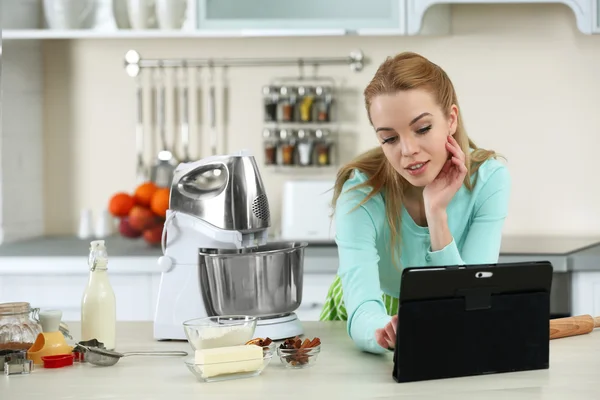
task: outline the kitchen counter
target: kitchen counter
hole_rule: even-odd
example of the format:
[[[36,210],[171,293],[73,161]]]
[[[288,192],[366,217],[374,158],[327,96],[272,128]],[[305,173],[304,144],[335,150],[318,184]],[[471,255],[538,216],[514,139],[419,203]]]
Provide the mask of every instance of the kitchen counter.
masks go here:
[[[600,236],[588,236],[584,237],[570,236],[540,236],[518,235],[505,235],[502,239],[502,244],[500,253],[503,255],[530,255],[534,254],[543,255],[570,255],[594,246],[600,246]]]
[[[516,254],[525,255],[539,254],[544,255],[567,255],[596,246],[600,247],[600,236],[583,237],[561,236],[504,235],[502,239],[501,254],[512,255]],[[0,245],[0,257],[33,257],[37,256],[56,257],[87,257],[87,253],[91,239],[81,239],[71,236],[47,236]],[[151,246],[140,239],[128,239],[118,235],[114,235],[105,239],[111,257],[158,257],[162,254],[160,246]],[[330,253],[337,253],[335,242],[309,242],[308,251],[320,249]],[[269,241],[276,241],[274,237]]]
[[[58,274],[79,271],[86,271],[86,265],[90,240],[84,240],[69,236],[49,236],[0,245],[0,274],[26,273],[34,274],[51,270]],[[600,237],[571,237],[505,235],[502,240],[500,262],[551,260],[556,272],[566,272],[570,270],[600,271],[600,244]],[[134,240],[115,235],[105,239],[108,250],[113,273],[122,274],[148,273],[153,274],[162,272],[156,262],[162,254],[160,246],[151,246],[139,238]],[[337,247],[334,242],[309,242],[305,252],[305,272],[311,273],[336,274],[338,265]]]
[[[600,246],[592,246],[578,252],[572,256],[571,264],[570,269],[574,271],[582,272],[591,271],[600,271]]]
[[[87,261],[90,241],[95,239],[81,239],[71,236],[49,236],[9,243],[0,244],[0,274],[30,274],[43,273],[51,270],[57,274],[68,274],[80,272],[87,273]],[[105,239],[111,268],[111,274],[134,274],[143,273],[157,274],[161,272],[156,260],[163,254],[160,246],[151,246],[141,239],[128,239],[118,235],[113,235]],[[305,273],[337,273],[337,250],[334,243],[322,242],[310,242],[305,251],[305,258],[312,262],[305,262]]]
[[[308,399],[334,398],[347,399],[387,399],[406,398],[422,400],[427,399],[556,399],[575,398],[581,400],[598,399],[597,375],[600,370],[600,331],[581,336],[551,341],[550,369],[546,370],[486,375],[482,376],[398,384],[392,378],[392,353],[380,356],[363,353],[357,350],[346,334],[344,322],[304,323],[307,337],[319,337],[322,341],[322,351],[316,363],[311,367],[300,370],[285,370],[276,355],[260,376],[224,382],[201,383],[189,372],[181,357],[130,357],[121,359],[116,365],[109,367],[96,367],[89,364],[78,364],[60,369],[36,369],[31,375],[15,376],[0,376],[0,397],[13,400],[28,399],[134,400],[141,399],[232,399],[263,400],[271,398]],[[146,350],[186,350],[192,355],[191,349],[186,342],[159,342],[152,340],[152,323],[119,322],[117,344],[119,351]],[[77,341],[80,324],[68,323]]]

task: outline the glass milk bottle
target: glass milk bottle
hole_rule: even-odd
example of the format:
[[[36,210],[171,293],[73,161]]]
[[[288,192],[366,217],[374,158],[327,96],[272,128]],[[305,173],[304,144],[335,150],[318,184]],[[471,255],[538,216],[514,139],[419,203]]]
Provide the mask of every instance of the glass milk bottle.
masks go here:
[[[83,295],[81,309],[81,341],[96,339],[103,343],[106,348],[110,350],[115,350],[116,324],[116,300],[114,292],[109,280],[107,268],[108,260],[108,256],[104,240],[91,241],[88,263],[90,268],[88,283]]]

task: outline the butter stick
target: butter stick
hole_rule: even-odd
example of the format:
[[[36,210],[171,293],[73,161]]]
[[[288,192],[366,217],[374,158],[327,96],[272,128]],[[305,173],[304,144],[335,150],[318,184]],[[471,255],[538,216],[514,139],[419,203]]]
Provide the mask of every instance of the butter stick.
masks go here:
[[[195,350],[195,363],[197,367],[201,372],[203,378],[209,378],[221,375],[256,371],[263,366],[263,351],[262,347],[254,345],[240,345],[236,346],[232,346]]]

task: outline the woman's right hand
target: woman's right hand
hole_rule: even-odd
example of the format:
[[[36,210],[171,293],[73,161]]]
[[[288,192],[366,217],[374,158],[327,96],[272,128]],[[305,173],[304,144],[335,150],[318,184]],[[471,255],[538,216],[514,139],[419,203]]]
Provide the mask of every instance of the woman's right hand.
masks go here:
[[[398,316],[394,315],[391,320],[384,328],[378,329],[375,332],[375,337],[378,344],[382,347],[386,349],[394,349],[396,342],[396,332],[398,320]]]

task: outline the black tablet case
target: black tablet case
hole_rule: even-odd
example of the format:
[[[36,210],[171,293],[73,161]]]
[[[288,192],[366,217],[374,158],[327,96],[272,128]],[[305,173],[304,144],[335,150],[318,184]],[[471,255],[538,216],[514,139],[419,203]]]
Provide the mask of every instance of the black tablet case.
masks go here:
[[[550,296],[553,268],[549,262],[528,262],[485,265],[409,268],[403,270],[398,315],[397,339],[394,354],[393,378],[398,382],[407,382],[549,368],[549,340]]]

